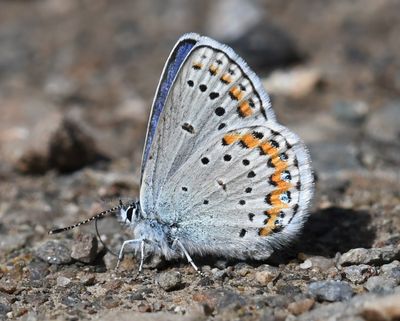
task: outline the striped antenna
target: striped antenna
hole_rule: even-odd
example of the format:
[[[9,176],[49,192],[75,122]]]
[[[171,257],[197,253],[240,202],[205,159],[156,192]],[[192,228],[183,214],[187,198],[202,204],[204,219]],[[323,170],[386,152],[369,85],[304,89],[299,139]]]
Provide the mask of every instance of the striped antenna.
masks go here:
[[[70,230],[84,224],[86,224],[94,220],[100,219],[118,210],[119,210],[122,205],[122,202],[120,202],[120,205],[102,212],[88,219],[82,221],[70,226],[62,228],[56,229],[51,230],[48,232],[50,235],[59,233]]]

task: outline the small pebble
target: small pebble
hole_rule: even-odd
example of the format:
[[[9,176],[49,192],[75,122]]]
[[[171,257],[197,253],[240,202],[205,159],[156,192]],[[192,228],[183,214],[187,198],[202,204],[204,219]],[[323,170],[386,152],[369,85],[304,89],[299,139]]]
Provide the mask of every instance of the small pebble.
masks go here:
[[[1,279],[0,280],[0,292],[4,292],[10,294],[14,293],[15,292],[17,288],[17,284],[14,280],[7,278],[3,278]]]
[[[270,266],[266,265],[264,266],[263,266],[261,271],[257,271],[255,274],[255,278],[257,282],[261,285],[265,286],[266,285],[274,279],[278,274],[279,273],[277,268]]]
[[[171,272],[164,272],[159,274],[156,279],[156,283],[163,289],[166,291],[171,291],[176,290],[182,287],[182,277],[181,273],[173,271]]]
[[[297,316],[311,309],[315,303],[315,301],[314,299],[306,298],[295,302],[290,303],[287,308],[289,310],[288,311]]]
[[[391,295],[365,302],[361,311],[361,315],[363,316],[365,320],[370,321],[381,321],[400,320],[400,294]]]
[[[359,248],[353,249],[341,255],[339,260],[339,264],[344,266],[349,265],[362,264],[366,264],[381,265],[385,263],[389,263],[395,259],[400,256],[400,246],[394,246],[390,245],[385,247],[379,248],[370,248],[372,249]]]
[[[138,311],[143,313],[152,312],[152,306],[150,304],[146,303],[140,303],[138,306]]]
[[[366,283],[365,282],[364,286],[369,292],[373,292],[379,294],[387,294],[392,292],[394,288],[397,284],[396,280],[383,276],[374,276],[370,278],[369,278]]]
[[[308,259],[312,262],[311,263],[313,268],[317,268],[323,271],[327,270],[335,266],[335,262],[334,259],[321,256],[313,256]]]
[[[76,260],[87,264],[91,263],[96,259],[98,246],[98,242],[96,236],[92,234],[78,234],[77,238],[75,239],[73,244],[72,249],[71,257]]]
[[[31,281],[43,280],[46,275],[48,275],[49,271],[48,267],[50,266],[47,263],[37,259],[36,259],[32,261],[31,261],[27,267],[28,273],[29,273],[29,277]]]
[[[94,285],[96,282],[96,278],[94,274],[83,274],[82,276],[78,275],[78,277],[80,281],[83,285],[90,286]]]
[[[3,316],[4,316],[12,310],[11,306],[8,304],[6,304],[0,303],[0,317]]]
[[[339,301],[348,300],[353,296],[353,291],[351,287],[347,282],[341,281],[336,281],[330,280],[332,281],[319,281],[309,284],[308,289],[309,294],[315,298],[320,301],[327,301],[332,302]]]
[[[376,269],[375,267],[363,264],[359,264],[361,265],[353,265],[345,267],[343,269],[344,276],[350,281],[355,284],[360,284],[364,282],[370,277],[377,274]]]
[[[306,260],[298,266],[302,269],[308,269],[312,267],[312,261],[309,259]]]
[[[396,260],[392,262],[392,263],[381,266],[381,272],[382,276],[385,276],[394,280],[399,286],[400,282],[400,262]]]
[[[295,68],[291,70],[287,71],[277,71],[273,72],[270,76],[263,81],[263,83],[269,94],[274,94],[282,96],[287,96],[295,98],[299,98],[304,97],[310,94],[321,80],[321,75],[319,71],[311,68],[304,67],[302,68]]]
[[[68,244],[65,240],[49,240],[40,246],[36,251],[36,255],[41,259],[51,264],[57,264],[57,265],[70,263],[72,260],[71,255],[71,251]]]
[[[64,287],[70,284],[71,283],[71,279],[68,278],[63,276],[59,276],[58,278],[57,276],[57,285],[63,287]]]

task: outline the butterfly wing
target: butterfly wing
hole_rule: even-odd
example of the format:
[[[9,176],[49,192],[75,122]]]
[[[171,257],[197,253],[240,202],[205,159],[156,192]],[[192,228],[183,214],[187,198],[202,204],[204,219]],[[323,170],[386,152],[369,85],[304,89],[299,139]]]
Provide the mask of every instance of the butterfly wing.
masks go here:
[[[200,37],[181,65],[170,88],[154,134],[143,173],[140,201],[144,213],[168,225],[178,225],[176,235],[190,252],[210,252],[239,257],[263,258],[269,256],[273,247],[286,241],[298,231],[307,214],[307,207],[312,195],[312,178],[308,153],[298,137],[276,122],[266,94],[258,78],[231,49],[207,37]]]
[[[142,163],[142,172],[146,163],[156,128],[162,111],[165,105],[166,98],[180,67],[190,51],[196,43],[198,41],[199,35],[193,33],[191,34],[187,34],[181,37],[176,44],[170,54],[169,58],[168,58],[161,76],[160,80],[153,103],[150,119],[148,126],[145,146]]]

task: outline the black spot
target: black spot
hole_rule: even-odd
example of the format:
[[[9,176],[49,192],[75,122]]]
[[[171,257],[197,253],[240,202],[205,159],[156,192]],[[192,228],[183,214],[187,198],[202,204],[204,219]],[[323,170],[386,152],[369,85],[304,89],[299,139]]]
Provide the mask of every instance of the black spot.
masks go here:
[[[280,159],[283,161],[287,161],[288,159],[288,157],[286,153],[281,153],[280,155]],[[295,161],[293,162],[296,162],[296,158]]]
[[[295,167],[298,167],[298,162],[297,158],[294,158],[294,159],[293,163]],[[286,159],[287,161],[287,157],[286,155]],[[282,157],[281,158],[282,160]]]
[[[217,107],[215,110],[215,114],[218,116],[223,116],[225,113],[225,109],[222,107]]]
[[[274,140],[270,140],[269,142],[271,146],[276,147],[274,148],[279,148],[279,146],[280,146],[278,142]]]
[[[299,180],[296,184],[296,189],[299,190],[301,189],[301,184]]]
[[[239,234],[239,237],[244,237],[247,231],[244,229],[242,229]]]
[[[279,217],[282,218],[286,217],[285,216],[285,213],[282,211],[279,212]]]
[[[289,203],[290,203],[291,199],[291,192],[289,191],[287,191],[283,193],[282,192],[281,197],[284,196],[286,196],[288,201],[286,202]]]
[[[230,161],[232,158],[232,156],[228,154],[226,154],[226,156],[225,154],[223,158],[224,160],[225,161]]]
[[[267,162],[267,166],[271,168],[274,168],[275,166],[272,161],[272,158],[269,158]]]
[[[222,83],[227,84],[230,82],[226,80],[222,77],[221,76],[220,80]]]
[[[296,204],[293,206],[293,216],[296,215],[299,208],[299,206],[300,205]]]
[[[284,226],[281,225],[281,222],[278,221],[274,224],[276,224],[272,231],[275,233],[279,232],[283,230]]]
[[[252,222],[255,215],[254,213],[249,213],[248,216],[250,221]]]
[[[287,149],[291,149],[293,146],[289,143],[286,141],[286,147]]]
[[[208,200],[204,200],[203,203],[204,204],[206,205],[210,202]]]
[[[234,95],[231,91],[229,91],[229,95],[232,100],[236,100],[237,102],[238,98],[238,97]],[[240,117],[240,112],[239,115]]]
[[[228,71],[229,74],[231,75],[235,75],[235,73],[233,69],[229,68]]]
[[[184,123],[182,126],[182,129],[192,134],[194,133],[194,129],[192,125],[188,123]]]
[[[246,201],[244,200],[240,200],[239,203],[241,205],[245,205],[246,203]]]
[[[218,131],[219,130],[223,129],[226,125],[225,123],[221,123],[218,127]]]
[[[240,90],[245,91],[246,89],[246,88],[243,84],[239,84],[239,86]]]
[[[250,107],[254,108],[255,106],[253,99],[249,98],[251,99],[248,100]]]
[[[270,204],[268,205],[272,205],[271,202],[271,194],[267,194],[265,198],[265,203]]]
[[[202,59],[206,59],[207,57],[204,53],[201,57]]]
[[[182,191],[186,191],[185,192],[189,189],[186,187],[182,187]]]
[[[247,149],[248,147],[241,139],[239,142],[239,146],[244,149]]]
[[[244,166],[248,166],[250,163],[251,162],[247,159],[244,159],[242,162]]]
[[[221,180],[217,180],[217,183],[221,186],[224,191],[226,191],[226,184]]]
[[[131,222],[132,220],[133,212],[134,208],[133,207],[129,207],[127,211],[126,212],[126,216],[127,220]]]
[[[200,91],[204,92],[205,91],[207,90],[207,86],[203,84],[202,83],[199,87]]]
[[[252,178],[256,176],[256,173],[254,171],[250,171],[247,176],[248,178]]]
[[[218,58],[215,62],[219,65],[221,65],[223,62],[219,59]]]
[[[190,87],[193,87],[194,86],[194,82],[192,80],[188,80],[187,83]]]
[[[216,99],[218,96],[219,98],[219,93],[215,92],[211,92],[209,96],[211,100]]]
[[[271,129],[271,133],[273,136],[277,136],[281,134],[280,133]]]
[[[282,173],[284,177],[285,180],[290,181],[292,178],[290,172],[286,170],[287,171],[285,171]]]
[[[263,139],[264,135],[263,133],[254,131],[252,134],[255,138],[260,139],[260,140]]]
[[[198,65],[196,64],[191,67],[196,70],[200,70],[201,69],[201,65]]]
[[[247,187],[245,190],[246,193],[251,193],[252,192],[252,188],[251,187]]]
[[[275,186],[277,186],[277,183],[273,180],[273,176],[271,176],[273,175],[269,176],[269,180],[268,180],[270,185]]]
[[[216,69],[212,69],[210,66],[209,71],[212,76],[215,76],[217,74],[217,70]]]
[[[268,224],[269,218],[266,218],[263,223],[264,223],[264,225]]]
[[[207,157],[203,157],[201,160],[201,162],[205,165],[209,163],[209,159]]]

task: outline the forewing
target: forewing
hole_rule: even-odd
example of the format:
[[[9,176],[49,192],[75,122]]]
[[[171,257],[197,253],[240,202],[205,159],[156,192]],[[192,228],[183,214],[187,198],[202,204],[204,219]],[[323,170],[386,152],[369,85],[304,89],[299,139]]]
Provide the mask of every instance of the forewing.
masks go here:
[[[196,150],[200,146],[222,133],[241,127],[265,124],[267,119],[271,120],[275,118],[266,95],[258,79],[247,66],[231,49],[208,38],[202,36],[192,49],[181,66],[170,88],[163,108],[158,118],[156,127],[150,124],[148,137],[145,151],[141,192],[141,203],[144,211],[148,213],[153,212],[162,188],[168,180],[187,160]]]
[[[163,71],[161,77],[153,103],[153,104],[147,131],[146,141],[143,154],[142,167],[142,172],[143,172],[148,156],[154,135],[159,119],[164,107],[169,92],[177,74],[182,64],[189,53],[196,43],[199,37],[197,34],[187,34],[180,38],[170,54]]]

